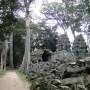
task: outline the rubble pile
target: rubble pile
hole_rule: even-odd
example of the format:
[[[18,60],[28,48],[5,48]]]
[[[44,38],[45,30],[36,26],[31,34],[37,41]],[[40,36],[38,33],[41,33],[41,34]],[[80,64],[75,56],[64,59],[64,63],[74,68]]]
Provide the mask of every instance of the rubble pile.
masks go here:
[[[79,88],[75,90],[90,90],[89,86],[90,82],[89,78],[90,70],[89,65],[90,61],[90,57],[88,57],[84,59],[77,60],[75,56],[71,53],[68,53],[68,52],[64,50],[65,51],[60,51],[53,53],[52,54],[49,59],[49,60],[45,62],[43,61],[42,60],[36,63],[32,63],[31,67],[30,65],[29,75],[31,80],[34,81],[32,86],[30,90],[74,90],[75,88]],[[45,89],[40,89],[43,88],[46,87]],[[88,77],[88,78],[85,77],[89,76]],[[43,86],[44,85],[46,86]]]

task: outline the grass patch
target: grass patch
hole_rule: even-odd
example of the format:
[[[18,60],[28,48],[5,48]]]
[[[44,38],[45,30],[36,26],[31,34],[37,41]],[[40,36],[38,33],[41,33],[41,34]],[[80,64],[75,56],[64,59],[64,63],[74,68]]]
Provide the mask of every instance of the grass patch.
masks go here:
[[[29,90],[30,90],[29,87],[30,89],[31,83],[29,79],[28,80],[28,75],[23,71],[18,69],[17,71],[16,69],[16,71],[20,78],[24,83],[26,88]]]
[[[4,70],[0,70],[0,79],[5,73],[5,71]]]

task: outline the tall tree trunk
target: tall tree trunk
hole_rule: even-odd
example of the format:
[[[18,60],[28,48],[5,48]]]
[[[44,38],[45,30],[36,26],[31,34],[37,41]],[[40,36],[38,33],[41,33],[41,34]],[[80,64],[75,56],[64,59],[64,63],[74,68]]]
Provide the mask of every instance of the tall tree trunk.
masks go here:
[[[9,49],[8,44],[8,40],[5,40],[5,52],[3,53],[5,53],[4,57],[5,55],[4,60],[4,70],[6,70],[6,63],[8,50]]]
[[[4,42],[2,51],[1,56],[1,70],[6,70],[6,62],[8,50],[8,41],[6,39],[5,42]]]
[[[71,27],[71,31],[74,38],[75,40],[76,35],[75,34],[75,30],[73,30],[73,24]]]
[[[25,53],[24,54],[23,60],[21,66],[21,68],[28,71],[29,70],[29,65],[30,65],[30,59],[32,59],[30,58],[30,16],[29,16],[29,6],[27,6],[27,8],[26,8],[26,18],[25,18],[25,22],[26,22],[26,41],[25,41]],[[26,3],[26,2],[25,2]],[[26,5],[27,5],[27,4]]]
[[[4,62],[4,49],[3,47],[1,54],[1,70],[3,70]]]
[[[26,23],[26,49],[27,61],[27,71],[29,69],[30,61],[30,19],[28,18],[30,18],[28,13],[27,12]]]
[[[23,61],[22,60],[21,69],[25,70],[27,68],[27,63],[26,63],[26,55],[25,56],[26,52],[24,53],[24,56],[23,56]],[[25,50],[26,51],[26,50]]]
[[[33,0],[24,0],[24,4],[26,11],[26,16],[25,20],[26,24],[26,36],[25,47],[25,51],[23,59],[21,66],[21,68],[28,71],[29,70],[29,66],[31,62],[29,61],[31,60],[30,53],[30,38],[31,34],[30,25],[30,18],[29,11],[30,5]]]
[[[74,39],[75,39],[76,35],[75,37],[75,32],[72,32]]]
[[[13,32],[11,32],[10,39],[10,65],[12,69],[14,67],[13,62]]]

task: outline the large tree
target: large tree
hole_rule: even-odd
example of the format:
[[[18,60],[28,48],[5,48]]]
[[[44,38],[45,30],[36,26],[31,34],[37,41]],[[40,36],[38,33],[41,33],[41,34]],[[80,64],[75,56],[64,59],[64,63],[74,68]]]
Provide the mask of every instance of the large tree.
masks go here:
[[[25,11],[25,16],[26,30],[26,35],[25,48],[25,53],[24,54],[22,63],[21,68],[28,71],[30,63],[30,58],[31,60],[30,55],[30,46],[31,48],[30,41],[31,32],[30,27],[30,20],[31,22],[30,18],[31,20],[30,14],[30,10],[29,12],[30,8],[30,4],[31,4],[33,0],[24,0],[20,2],[23,2],[24,7],[23,5],[24,8],[23,8]]]
[[[86,16],[85,17],[86,13],[85,7],[86,7],[83,1],[81,2],[83,3],[80,3],[75,0],[62,0],[62,2],[61,3],[55,2],[47,4],[49,5],[44,6],[43,10],[41,11],[44,13],[46,21],[47,20],[53,20],[55,22],[56,20],[56,24],[58,28],[59,27],[63,29],[65,33],[66,32],[67,32],[68,27],[70,30],[71,28],[72,33],[75,39],[75,32],[81,32],[81,27],[85,20]]]
[[[7,34],[10,34],[11,31],[13,31],[13,28],[17,20],[15,16],[15,13],[18,8],[18,1],[16,0],[0,0],[0,38],[1,40],[5,40]]]
[[[48,49],[52,51],[56,51],[56,47],[58,36],[56,32],[55,33],[55,28],[52,28],[52,29],[48,26],[46,26],[45,22],[40,22],[37,24],[32,24],[31,27],[32,31],[31,44],[32,49],[39,48],[40,49],[44,49],[44,48]]]
[[[12,41],[12,37],[13,39],[11,32],[13,31],[15,24],[17,21],[16,16],[15,18],[15,13],[18,8],[18,1],[16,0],[0,0],[0,41],[1,39],[3,46],[2,44],[3,48],[2,46],[1,60],[1,69],[6,68],[6,61],[8,49],[8,40],[10,36],[10,41]],[[11,65],[13,68],[13,61],[11,60]],[[13,58],[12,52],[11,51],[11,58],[12,60]],[[10,46],[11,47],[14,45],[11,43]],[[13,49],[11,48],[10,48],[11,50]],[[10,35],[11,33],[11,37]]]
[[[44,6],[42,12],[45,16],[45,18],[48,22],[48,20],[51,20],[57,23],[54,25],[61,28],[65,31],[63,32],[66,32],[67,24],[66,26],[67,23],[64,19],[66,18],[65,9],[65,5],[64,7],[63,3],[53,2],[54,3],[49,3],[49,4]]]

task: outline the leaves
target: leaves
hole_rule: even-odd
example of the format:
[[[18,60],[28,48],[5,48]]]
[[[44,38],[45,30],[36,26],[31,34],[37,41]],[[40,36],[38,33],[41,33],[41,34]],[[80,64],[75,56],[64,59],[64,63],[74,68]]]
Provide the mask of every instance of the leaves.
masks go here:
[[[0,23],[0,27],[1,33],[2,35],[0,37],[2,41],[2,38],[6,38],[4,37],[9,34],[13,29],[14,24],[18,21],[17,20],[15,16],[15,11],[16,11],[18,6],[17,1],[18,0],[1,0],[0,3],[0,19],[2,23]]]
[[[31,36],[32,42],[32,46],[33,50],[35,48],[40,48],[44,49],[44,48],[48,49],[52,51],[56,51],[57,38],[58,36],[56,32],[55,33],[55,28],[51,30],[50,27],[46,26],[44,22],[40,23],[36,24],[38,25],[33,24],[31,25],[32,33],[32,38]]]

